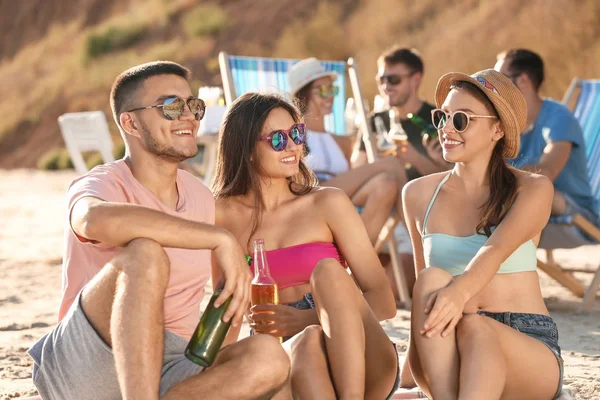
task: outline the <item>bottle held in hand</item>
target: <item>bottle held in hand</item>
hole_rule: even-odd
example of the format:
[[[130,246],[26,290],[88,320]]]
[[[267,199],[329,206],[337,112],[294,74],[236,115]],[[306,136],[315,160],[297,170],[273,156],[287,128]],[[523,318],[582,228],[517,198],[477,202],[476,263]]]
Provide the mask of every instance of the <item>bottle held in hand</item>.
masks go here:
[[[254,265],[254,276],[251,287],[251,305],[268,304],[273,304],[277,305],[279,302],[277,285],[275,281],[271,276],[265,252],[263,239],[256,239],[253,241],[254,253],[253,261]]]
[[[214,361],[230,328],[231,321],[225,323],[222,319],[231,301],[232,297],[231,295],[219,308],[215,308],[214,303],[222,291],[218,290],[212,296],[207,307],[204,312],[196,329],[185,350],[185,356],[191,361],[204,367],[209,367]]]
[[[386,129],[383,120],[379,115],[374,118],[374,124],[376,129],[377,137],[377,147],[383,156],[387,156],[389,155],[396,156],[397,146],[393,141],[389,139],[387,130]]]
[[[432,123],[427,123],[424,119],[417,115],[410,113],[406,115],[410,121],[421,130],[421,136],[424,136],[426,134],[431,138],[438,138],[438,131]]]
[[[406,146],[408,145],[408,136],[402,125],[400,117],[393,108],[389,110],[390,122],[390,130],[388,134],[389,138],[390,138],[400,146],[400,152],[407,152]]]

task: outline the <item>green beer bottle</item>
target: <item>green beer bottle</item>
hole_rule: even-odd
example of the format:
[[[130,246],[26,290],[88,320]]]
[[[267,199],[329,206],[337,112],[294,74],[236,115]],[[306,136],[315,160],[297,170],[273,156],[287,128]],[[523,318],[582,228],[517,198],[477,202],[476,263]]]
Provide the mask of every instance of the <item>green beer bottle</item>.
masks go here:
[[[231,295],[219,308],[215,308],[214,303],[222,291],[218,289],[213,295],[198,324],[195,331],[186,348],[185,355],[191,361],[204,367],[212,365],[218,353],[231,325],[231,321],[226,323],[222,319],[232,299]]]
[[[437,138],[438,132],[436,128],[431,123],[427,123],[424,119],[417,115],[410,113],[407,116],[410,121],[421,130],[421,135],[428,134],[430,138]]]

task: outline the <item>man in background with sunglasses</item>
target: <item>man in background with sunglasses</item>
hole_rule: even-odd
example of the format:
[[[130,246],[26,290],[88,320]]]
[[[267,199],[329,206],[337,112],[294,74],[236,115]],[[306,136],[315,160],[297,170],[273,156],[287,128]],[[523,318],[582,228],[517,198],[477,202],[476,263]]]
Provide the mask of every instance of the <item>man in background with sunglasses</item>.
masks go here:
[[[582,129],[571,111],[562,104],[550,99],[543,99],[540,95],[540,88],[544,79],[544,66],[542,58],[534,52],[524,49],[512,49],[499,54],[494,68],[508,77],[522,91],[527,103],[527,129],[521,133],[519,155],[510,161],[514,166],[529,171],[545,175],[553,181],[555,189],[552,207],[552,215],[558,216],[578,213],[596,225],[600,226],[600,220],[596,213],[588,175],[586,152]],[[544,230],[540,242],[539,248],[551,248],[564,247],[569,243],[568,247],[576,247],[592,240],[584,232],[573,226],[567,225],[551,224]]]
[[[400,115],[400,122],[408,138],[408,144],[396,154],[402,158],[403,164],[410,164],[406,171],[408,181],[412,180],[421,176],[450,169],[452,165],[443,160],[441,147],[437,136],[423,135],[423,129],[431,127],[431,112],[435,107],[421,98],[418,93],[424,71],[424,65],[419,53],[414,49],[398,47],[394,47],[380,55],[378,62],[378,72],[376,79],[380,94],[385,100],[389,108],[378,112],[373,113],[369,116],[372,132],[376,132],[375,123],[375,118],[381,118],[388,132],[390,128],[390,109],[394,110],[396,115]],[[405,276],[409,277],[409,287],[411,294],[414,281],[414,273],[412,247],[409,236],[404,224],[398,224],[395,233],[398,244],[398,249],[405,272]],[[415,115],[416,119],[410,120],[408,114]],[[388,277],[393,283],[393,276],[388,272]],[[364,145],[360,148],[364,151]],[[418,125],[414,121],[420,122]]]
[[[407,179],[411,180],[421,176],[449,169],[450,165],[443,160],[441,148],[437,137],[423,136],[423,130],[431,126],[431,112],[435,107],[422,99],[418,94],[424,71],[424,65],[419,53],[414,49],[394,47],[380,55],[378,62],[378,72],[376,79],[380,94],[384,99],[389,108],[372,114],[369,118],[373,132],[376,132],[374,120],[377,116],[383,120],[386,130],[390,131],[390,109],[394,110],[396,115],[399,115],[401,124],[408,137],[408,143],[405,149],[398,154],[406,163],[411,165],[407,170]],[[413,115],[413,120],[409,119],[409,114]]]
[[[43,399],[115,399],[254,398],[269,397],[278,391],[288,377],[289,359],[275,338],[265,335],[251,337],[223,348],[212,367],[207,372],[184,357],[184,350],[199,320],[205,286],[214,271],[219,269],[224,281],[213,282],[213,289],[223,286],[223,293],[214,304],[219,306],[232,294],[232,300],[223,318],[238,327],[249,304],[250,274],[241,248],[232,234],[214,226],[215,206],[212,192],[197,179],[179,168],[178,163],[197,154],[196,135],[205,110],[203,101],[193,97],[189,84],[189,71],[176,63],[160,61],[136,66],[122,73],[113,84],[110,100],[114,118],[126,145],[125,159],[97,167],[75,180],[68,189],[63,272],[63,297],[59,312],[59,325],[28,350],[34,360],[33,381]]]

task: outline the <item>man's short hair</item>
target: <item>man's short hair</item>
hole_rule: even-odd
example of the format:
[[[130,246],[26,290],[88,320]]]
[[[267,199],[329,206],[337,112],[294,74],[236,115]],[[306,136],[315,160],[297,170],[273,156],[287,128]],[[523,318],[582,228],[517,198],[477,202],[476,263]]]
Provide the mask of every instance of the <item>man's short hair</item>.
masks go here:
[[[379,64],[391,65],[403,63],[413,72],[419,72],[422,74],[424,70],[424,66],[419,52],[413,48],[406,48],[395,46],[381,54],[378,60]]]
[[[520,49],[511,49],[498,54],[497,60],[504,60],[511,75],[515,75],[525,73],[529,78],[533,84],[536,90],[538,90],[544,81],[544,64],[542,58],[535,52],[525,49]]]
[[[174,62],[168,61],[155,61],[135,66],[125,71],[118,76],[113,84],[110,95],[110,104],[116,124],[120,127],[119,117],[121,113],[136,107],[144,106],[146,105],[136,104],[138,90],[146,79],[159,75],[176,75],[188,80],[191,75],[188,69]]]

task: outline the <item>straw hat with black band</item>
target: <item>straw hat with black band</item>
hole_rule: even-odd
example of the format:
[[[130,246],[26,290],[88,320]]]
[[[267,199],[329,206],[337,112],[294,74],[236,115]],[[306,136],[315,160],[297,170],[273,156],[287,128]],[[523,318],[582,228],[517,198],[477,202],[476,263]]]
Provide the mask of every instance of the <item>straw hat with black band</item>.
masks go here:
[[[525,129],[527,117],[527,107],[526,102],[520,90],[514,85],[510,79],[503,74],[492,69],[487,69],[482,71],[477,72],[470,76],[463,73],[454,72],[443,75],[439,80],[437,84],[435,95],[436,106],[441,107],[450,91],[450,87],[455,83],[461,81],[469,82],[480,88],[485,95],[493,104],[499,116],[504,134],[505,145],[503,156],[506,158],[514,158],[518,155],[520,142],[520,133]]]

